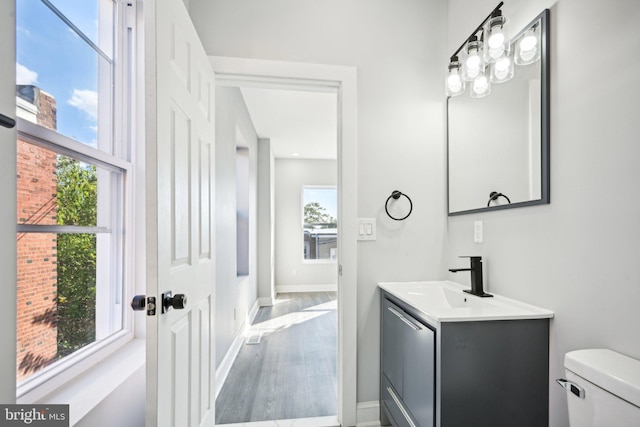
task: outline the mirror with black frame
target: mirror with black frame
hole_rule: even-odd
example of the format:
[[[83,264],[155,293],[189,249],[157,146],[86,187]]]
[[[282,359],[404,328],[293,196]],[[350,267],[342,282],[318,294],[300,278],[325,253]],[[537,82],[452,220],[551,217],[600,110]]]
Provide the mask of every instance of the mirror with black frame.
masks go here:
[[[492,210],[521,207],[549,203],[549,60],[548,55],[549,11],[545,10],[511,40],[512,57],[516,65],[513,78],[503,83],[492,83],[490,94],[482,97],[462,96],[449,97],[447,103],[448,208],[449,216]],[[537,57],[529,56],[527,42],[530,35],[538,36]]]

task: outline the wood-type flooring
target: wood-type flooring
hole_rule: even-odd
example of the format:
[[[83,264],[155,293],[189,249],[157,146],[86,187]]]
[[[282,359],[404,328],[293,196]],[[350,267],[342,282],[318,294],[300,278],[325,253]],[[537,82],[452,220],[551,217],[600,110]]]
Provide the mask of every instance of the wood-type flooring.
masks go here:
[[[329,416],[337,414],[337,327],[336,292],[312,292],[308,293],[279,293],[274,306],[260,308],[252,324],[249,336],[261,334],[260,344],[243,344],[216,401],[216,424],[225,424],[286,419]]]

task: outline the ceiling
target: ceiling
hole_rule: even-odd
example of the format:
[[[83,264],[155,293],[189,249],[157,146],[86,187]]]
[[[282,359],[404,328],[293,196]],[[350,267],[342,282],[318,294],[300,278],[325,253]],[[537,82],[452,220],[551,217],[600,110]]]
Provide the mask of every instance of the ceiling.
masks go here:
[[[272,145],[272,149],[276,158],[337,159],[337,94],[333,93],[256,88],[240,88],[259,139],[260,138],[270,138]],[[298,153],[297,157],[292,153]]]

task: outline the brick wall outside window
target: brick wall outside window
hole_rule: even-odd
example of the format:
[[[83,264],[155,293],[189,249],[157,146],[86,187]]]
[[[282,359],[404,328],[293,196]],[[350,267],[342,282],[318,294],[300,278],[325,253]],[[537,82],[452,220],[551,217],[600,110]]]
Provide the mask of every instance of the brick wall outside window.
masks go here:
[[[18,233],[17,244],[18,277],[17,284],[17,381],[21,380],[57,359],[57,329],[56,325],[57,287],[57,254],[56,233]],[[18,199],[17,212],[18,222],[23,224],[56,225],[56,153],[18,139],[17,144],[17,185]],[[52,96],[32,86],[19,88],[18,95],[37,107],[36,121],[41,126],[56,130],[56,101]]]

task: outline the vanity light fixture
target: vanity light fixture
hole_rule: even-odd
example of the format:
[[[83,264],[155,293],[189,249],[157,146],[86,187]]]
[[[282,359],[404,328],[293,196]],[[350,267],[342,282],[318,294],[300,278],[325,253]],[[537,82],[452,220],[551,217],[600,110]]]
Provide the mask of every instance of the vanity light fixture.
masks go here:
[[[473,81],[481,75],[484,71],[484,63],[481,50],[482,44],[474,34],[468,40],[466,47],[467,56],[464,62],[465,66],[463,70],[463,77],[465,81]]]
[[[501,10],[498,8],[492,12],[491,17],[486,23],[483,31],[487,46],[484,50],[484,60],[488,63],[495,63],[504,56],[508,56],[510,48],[510,39],[507,30],[507,20],[502,14]]]
[[[502,13],[501,8],[505,2],[500,2],[454,53],[450,58],[445,85],[446,96],[457,96],[465,92],[465,81],[469,84],[471,97],[478,98],[490,95],[492,83],[503,83],[513,79],[515,72],[515,65],[528,65],[540,59],[540,29],[538,24],[534,25],[526,31],[515,41],[512,53],[512,41],[509,36],[507,19]],[[462,50],[464,57],[460,62],[458,55]]]
[[[537,23],[530,28],[516,41],[515,46],[514,60],[517,65],[527,65],[539,60],[541,55],[540,38],[540,29]]]
[[[509,55],[505,55],[496,61],[491,67],[491,72],[490,76],[491,82],[496,83],[503,83],[510,80],[514,77],[514,63],[513,58]]]
[[[465,88],[465,83],[462,77],[461,64],[458,60],[458,57],[454,55],[451,59],[448,69],[449,71],[446,81],[446,94],[449,96],[455,96],[460,94],[464,92]]]
[[[470,96],[473,98],[481,98],[486,96],[491,93],[491,82],[490,78],[486,74],[484,69],[473,81],[471,84],[471,91]]]

